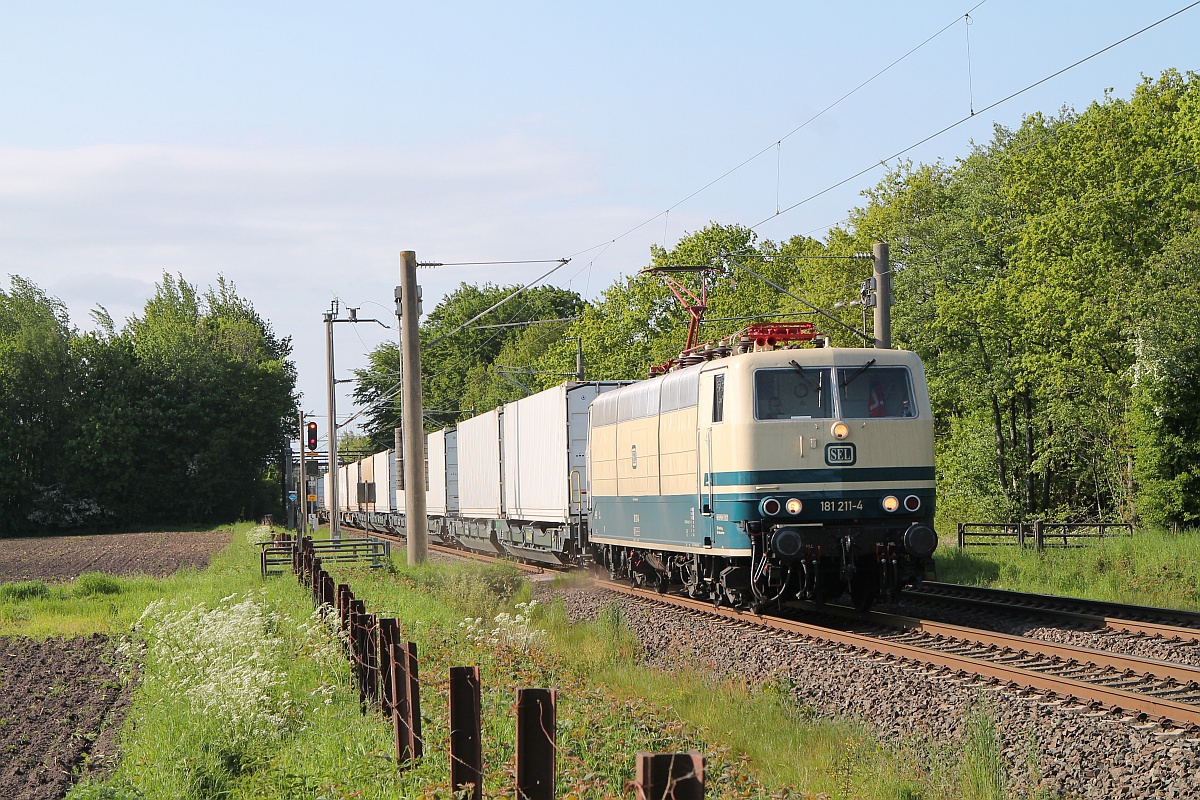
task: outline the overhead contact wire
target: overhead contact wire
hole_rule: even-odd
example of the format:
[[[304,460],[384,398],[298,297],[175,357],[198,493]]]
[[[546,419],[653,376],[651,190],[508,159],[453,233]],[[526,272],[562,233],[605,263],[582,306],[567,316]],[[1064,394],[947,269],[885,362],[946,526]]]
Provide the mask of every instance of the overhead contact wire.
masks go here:
[[[1199,5],[1200,0],[1196,0],[1186,6],[1044,77],[988,105],[976,112],[954,122],[885,158],[880,160],[848,177],[811,195],[750,227],[753,230],[783,214],[787,213],[891,161],[969,121],[975,116],[993,109],[1081,65]]]

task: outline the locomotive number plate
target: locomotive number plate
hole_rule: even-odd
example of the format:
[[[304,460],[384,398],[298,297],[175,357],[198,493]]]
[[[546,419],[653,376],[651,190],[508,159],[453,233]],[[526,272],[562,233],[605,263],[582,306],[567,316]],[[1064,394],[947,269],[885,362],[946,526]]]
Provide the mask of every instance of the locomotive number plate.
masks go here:
[[[861,499],[846,499],[842,500],[823,500],[819,501],[819,507],[821,512],[848,512],[861,511],[863,508],[863,503]]]
[[[834,466],[853,466],[856,462],[856,446],[852,443],[828,443],[825,448],[825,458],[827,465]]]

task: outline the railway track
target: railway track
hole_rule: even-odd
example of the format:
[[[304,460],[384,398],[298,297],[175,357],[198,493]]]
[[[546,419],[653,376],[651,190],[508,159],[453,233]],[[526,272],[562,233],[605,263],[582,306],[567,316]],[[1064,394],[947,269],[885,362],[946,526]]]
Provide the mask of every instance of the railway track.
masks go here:
[[[1123,632],[1183,641],[1200,641],[1200,612],[1132,605],[942,583],[926,582],[918,588],[906,590],[900,594],[903,600],[938,605],[948,605],[1010,615],[1015,612],[1060,620],[1075,625],[1090,627],[1104,627]]]
[[[1129,716],[1137,720],[1179,725],[1193,734],[1200,734],[1200,669],[1184,665],[1052,643],[912,618],[876,613],[860,615],[848,608],[838,613],[835,606],[833,618],[853,622],[849,627],[805,621],[781,616],[758,616],[728,608],[714,608],[711,603],[607,581],[597,582],[604,589],[648,602],[670,605],[698,615],[721,619],[746,627],[766,629],[938,669],[949,675],[981,678],[1018,689],[1045,693],[1055,700],[1080,703],[1099,713]],[[862,630],[864,624],[870,626],[870,633]]]
[[[1081,704],[1100,714],[1124,715],[1138,721],[1180,726],[1191,735],[1200,735],[1200,667],[1023,637],[907,616],[877,612],[862,613],[832,604],[817,610],[806,604],[796,604],[808,614],[819,613],[821,621],[801,620],[782,615],[755,615],[703,601],[599,579],[598,587],[646,602],[672,606],[691,614],[720,619],[727,624],[775,631],[883,657],[931,667],[963,679],[982,679],[1024,691],[1044,693],[1056,701]],[[1074,623],[1102,624],[1129,632],[1170,637],[1200,636],[1200,616],[1185,612],[988,590],[931,583],[932,590],[911,592],[919,597],[982,606],[990,609],[1041,613]],[[430,551],[465,560],[494,561],[496,556],[430,543]],[[1156,616],[1185,622],[1195,615],[1197,628],[1168,625],[1147,618]],[[405,537],[362,530],[367,535],[404,544]],[[534,573],[545,573],[545,567],[513,561],[518,568]],[[1106,615],[1103,611],[1124,613],[1140,620]]]

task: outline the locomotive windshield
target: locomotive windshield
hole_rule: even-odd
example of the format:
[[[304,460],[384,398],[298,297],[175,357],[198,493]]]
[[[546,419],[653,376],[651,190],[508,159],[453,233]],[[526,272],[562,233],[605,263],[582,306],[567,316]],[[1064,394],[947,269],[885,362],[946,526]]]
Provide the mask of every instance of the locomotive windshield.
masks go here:
[[[760,369],[755,371],[755,418],[761,420],[855,418],[909,418],[918,416],[909,370],[902,366],[877,366],[873,360],[862,365],[838,367],[835,380],[832,369],[825,367],[801,367]]]
[[[833,417],[833,386],[830,368],[804,368],[796,366],[788,369],[760,369],[755,372],[755,417],[760,420],[789,419],[828,419]]]
[[[916,417],[917,409],[913,397],[910,375],[907,367],[893,366],[876,366],[872,362],[860,367],[838,368],[839,400],[843,418],[901,418]]]

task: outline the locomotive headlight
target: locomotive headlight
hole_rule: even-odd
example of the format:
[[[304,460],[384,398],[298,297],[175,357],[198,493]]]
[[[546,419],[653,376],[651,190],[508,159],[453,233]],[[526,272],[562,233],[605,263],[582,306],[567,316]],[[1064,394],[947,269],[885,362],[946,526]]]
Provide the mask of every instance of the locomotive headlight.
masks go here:
[[[776,516],[782,511],[782,504],[776,498],[766,498],[760,502],[760,511],[765,516]]]
[[[831,432],[834,437],[839,440],[843,440],[847,438],[850,432],[848,425],[841,421],[834,423],[831,429]]]
[[[885,511],[889,512],[894,512],[900,507],[900,502],[898,498],[891,495],[883,497],[882,505]]]
[[[789,498],[786,503],[786,509],[789,514],[793,515],[797,515],[803,510],[803,503],[797,498]]]

